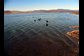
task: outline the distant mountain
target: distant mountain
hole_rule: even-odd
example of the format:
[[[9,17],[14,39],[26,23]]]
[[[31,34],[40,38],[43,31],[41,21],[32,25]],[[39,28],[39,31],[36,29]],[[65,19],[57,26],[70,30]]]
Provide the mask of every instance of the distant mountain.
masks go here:
[[[58,9],[56,10],[40,10],[28,11],[4,11],[5,14],[16,13],[43,13],[41,12],[45,13],[56,12],[66,12],[79,14],[79,10],[68,10],[62,9]]]
[[[8,13],[8,14],[13,12],[9,11],[4,11],[4,13]]]
[[[4,11],[5,14],[16,13],[23,13],[20,11]]]

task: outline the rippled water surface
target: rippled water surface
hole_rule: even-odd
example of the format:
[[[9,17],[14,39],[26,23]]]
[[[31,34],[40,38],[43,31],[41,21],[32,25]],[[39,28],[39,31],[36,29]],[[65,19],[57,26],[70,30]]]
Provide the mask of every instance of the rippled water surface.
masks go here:
[[[4,44],[5,52],[10,56],[14,56],[12,55],[17,56],[22,55],[24,54],[25,56],[35,56],[33,55],[40,56],[52,56],[57,55],[53,52],[56,52],[57,49],[54,48],[58,48],[59,50],[58,46],[59,48],[59,45],[63,45],[61,44],[60,43],[57,47],[56,43],[59,44],[57,43],[58,41],[62,42],[61,41],[65,43],[68,47],[69,46],[75,45],[71,43],[75,41],[70,40],[72,39],[68,39],[69,37],[70,36],[66,35],[66,31],[67,32],[75,29],[70,28],[70,26],[79,26],[79,15],[72,14],[68,13],[32,13],[28,14],[5,14],[4,17]],[[39,19],[41,18],[41,20],[37,20]],[[25,53],[27,54],[25,54],[23,53]],[[49,22],[46,22],[47,21]]]

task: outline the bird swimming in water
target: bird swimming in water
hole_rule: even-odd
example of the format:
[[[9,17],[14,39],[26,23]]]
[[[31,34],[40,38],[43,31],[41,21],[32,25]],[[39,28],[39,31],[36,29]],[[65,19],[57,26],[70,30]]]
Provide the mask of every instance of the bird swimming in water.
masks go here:
[[[33,21],[36,22],[36,20]]]
[[[48,24],[45,25],[48,26]]]
[[[45,21],[48,22],[48,20]]]
[[[37,19],[40,21],[41,19],[42,18]]]

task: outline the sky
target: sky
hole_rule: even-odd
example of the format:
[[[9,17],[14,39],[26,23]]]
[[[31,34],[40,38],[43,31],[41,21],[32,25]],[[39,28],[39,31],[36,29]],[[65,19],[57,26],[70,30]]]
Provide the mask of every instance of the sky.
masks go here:
[[[25,11],[39,10],[45,10],[58,9],[66,9],[75,10],[79,10],[79,0],[5,0],[4,3],[4,10],[12,10]]]

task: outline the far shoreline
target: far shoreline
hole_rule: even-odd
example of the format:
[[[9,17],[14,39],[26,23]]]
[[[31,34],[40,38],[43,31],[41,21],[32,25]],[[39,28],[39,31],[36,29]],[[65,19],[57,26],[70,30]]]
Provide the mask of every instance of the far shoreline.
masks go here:
[[[37,13],[67,13],[79,15],[79,12],[36,12]],[[26,12],[24,12],[26,13],[22,12],[24,13],[3,13],[6,14],[30,14]],[[31,12],[34,13],[35,13],[35,12]]]
[[[59,9],[55,10],[39,10],[27,11],[13,11],[7,10],[9,11],[4,11],[4,14],[23,14],[26,13],[24,14],[28,13],[26,14],[31,13],[68,13],[75,14],[79,14],[79,10],[68,10],[62,9]]]

